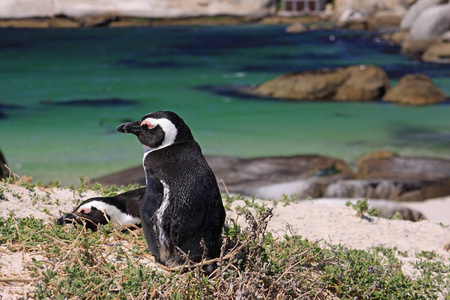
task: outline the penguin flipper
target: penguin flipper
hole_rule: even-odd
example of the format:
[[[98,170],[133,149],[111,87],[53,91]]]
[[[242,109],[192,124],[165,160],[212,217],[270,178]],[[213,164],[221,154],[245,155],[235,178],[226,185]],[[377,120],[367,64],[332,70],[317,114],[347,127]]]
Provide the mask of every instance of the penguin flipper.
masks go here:
[[[159,261],[160,257],[160,247],[158,237],[158,235],[155,230],[155,226],[156,222],[155,218],[155,214],[157,210],[161,204],[163,195],[163,185],[155,178],[151,172],[147,172],[147,185],[144,196],[141,203],[140,207],[140,211],[141,223],[144,234],[148,247],[149,252],[156,256]]]
[[[150,218],[145,214],[146,213],[141,211],[141,221],[142,227],[147,244],[147,246],[146,250],[151,253],[159,260],[160,258],[160,253],[158,239],[157,235],[154,229],[153,224],[152,218]]]

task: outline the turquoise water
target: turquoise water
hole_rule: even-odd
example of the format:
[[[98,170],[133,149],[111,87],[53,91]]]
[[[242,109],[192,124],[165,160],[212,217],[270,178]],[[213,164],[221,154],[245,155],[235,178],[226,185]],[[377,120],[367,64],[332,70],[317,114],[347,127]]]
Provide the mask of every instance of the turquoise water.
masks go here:
[[[80,174],[93,178],[140,164],[143,150],[134,136],[116,133],[115,129],[122,121],[139,119],[146,113],[158,110],[173,110],[185,119],[206,154],[248,157],[318,153],[344,159],[351,164],[362,154],[377,149],[393,150],[401,154],[450,158],[450,108],[448,104],[424,107],[406,107],[380,103],[343,103],[321,102],[292,103],[265,99],[253,99],[217,93],[205,86],[237,86],[258,84],[283,73],[327,67],[331,68],[359,64],[375,64],[385,69],[394,85],[403,74],[422,72],[428,74],[446,94],[450,95],[450,68],[444,65],[428,64],[411,60],[399,54],[399,48],[376,40],[368,32],[321,31],[295,35],[285,34],[283,26],[246,25],[242,26],[131,28],[121,29],[84,29],[80,30],[0,29],[0,103],[7,104],[0,107],[0,147],[13,171],[20,175],[27,175],[44,182],[59,178],[64,184],[77,183]],[[89,102],[66,102],[74,100],[102,100],[121,99],[94,106]]]

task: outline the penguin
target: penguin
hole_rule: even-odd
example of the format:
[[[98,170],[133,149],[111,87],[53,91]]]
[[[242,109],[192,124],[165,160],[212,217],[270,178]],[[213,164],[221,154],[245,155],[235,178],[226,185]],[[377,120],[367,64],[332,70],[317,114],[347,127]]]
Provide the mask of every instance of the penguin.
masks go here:
[[[57,225],[63,225],[69,223],[85,224],[86,228],[95,231],[99,225],[103,225],[112,222],[116,228],[120,228],[123,225],[135,225],[140,227],[141,223],[139,212],[140,205],[146,188],[140,188],[135,190],[127,192],[111,197],[97,197],[88,199],[84,201],[70,213],[61,216],[57,221]]]
[[[190,129],[176,113],[169,111],[158,111],[144,115],[140,121],[123,123],[117,127],[118,132],[134,134],[143,145],[144,150],[143,163],[146,179],[146,188],[140,208],[140,213],[143,232],[148,246],[147,250],[154,255],[159,262],[170,267],[186,263],[185,253],[191,261],[198,262],[204,257],[208,259],[220,256],[222,230],[225,218],[225,211],[215,176],[203,155],[199,144],[195,141]]]

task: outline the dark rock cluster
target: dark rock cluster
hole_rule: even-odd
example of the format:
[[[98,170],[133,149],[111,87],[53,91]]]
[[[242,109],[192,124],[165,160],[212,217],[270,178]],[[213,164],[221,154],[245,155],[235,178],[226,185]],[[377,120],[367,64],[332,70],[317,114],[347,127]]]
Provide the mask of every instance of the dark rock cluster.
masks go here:
[[[299,199],[326,197],[335,198],[361,198],[382,199],[398,201],[420,201],[432,198],[450,195],[450,161],[442,159],[409,157],[400,157],[396,155],[387,155],[383,154],[370,156],[359,162],[359,170],[355,173],[343,160],[317,155],[302,155],[286,157],[273,157],[244,159],[232,157],[214,156],[206,157],[215,174],[222,192],[236,193],[265,199],[280,200],[285,195],[289,196],[294,195]],[[141,166],[93,180],[102,184],[111,184],[126,185],[134,183],[145,184],[144,174]]]

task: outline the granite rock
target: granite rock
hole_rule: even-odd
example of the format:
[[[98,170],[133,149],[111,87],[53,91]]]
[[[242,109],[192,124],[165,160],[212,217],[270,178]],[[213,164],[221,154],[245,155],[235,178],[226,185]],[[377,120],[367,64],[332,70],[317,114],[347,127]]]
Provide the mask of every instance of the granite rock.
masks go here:
[[[384,158],[399,157],[400,155],[392,151],[386,150],[376,150],[378,151],[374,151],[366,153],[359,158],[358,159],[356,162],[356,165],[360,166],[363,162],[370,159],[379,158]]]
[[[329,70],[318,70],[286,74],[262,84],[252,91],[259,96],[298,101],[307,100],[325,100],[348,101],[373,101],[381,98],[390,85],[389,80],[385,72],[381,69],[377,67],[369,65],[361,65]]]
[[[299,33],[304,32],[308,30],[303,23],[299,22],[297,22],[292,24],[286,28],[286,32],[291,33]]]
[[[409,55],[417,56],[423,54],[429,46],[448,30],[450,29],[450,4],[444,4],[442,5],[438,5],[428,8],[420,14],[414,22],[405,40],[402,45],[402,53]]]
[[[446,99],[446,95],[436,86],[432,82],[429,77],[423,74],[408,74],[401,78],[398,84],[391,89],[384,95],[383,100],[392,103],[406,105],[422,105],[435,104],[443,101]]]
[[[323,194],[324,197],[343,198],[357,198],[362,199],[366,198],[377,199],[384,199],[400,201],[405,201],[409,200],[408,193],[413,190],[419,190],[420,188],[419,184],[412,182],[381,179],[375,179],[371,180],[342,180],[331,184],[327,186]]]
[[[430,158],[410,157],[393,157],[389,158],[376,158],[363,161],[359,168],[356,178],[359,180],[377,181],[390,180],[395,184],[403,186],[398,198],[394,199],[400,201],[418,201],[450,195],[450,160]]]
[[[450,31],[447,31],[437,40],[430,45],[422,56],[422,60],[424,61],[438,63],[450,63]]]
[[[447,1],[443,0],[418,0],[413,4],[411,5],[405,14],[400,24],[400,29],[403,30],[409,31],[413,25],[420,14],[428,8],[445,3]]]

